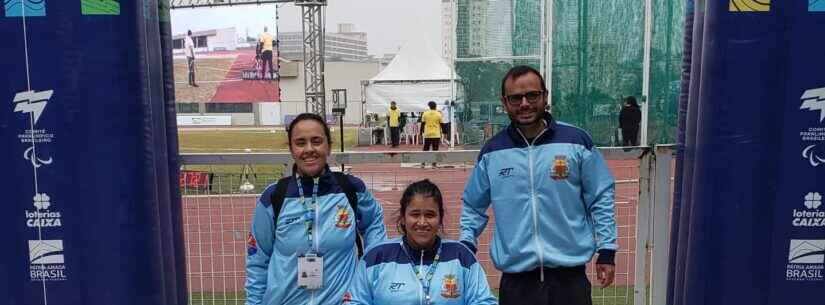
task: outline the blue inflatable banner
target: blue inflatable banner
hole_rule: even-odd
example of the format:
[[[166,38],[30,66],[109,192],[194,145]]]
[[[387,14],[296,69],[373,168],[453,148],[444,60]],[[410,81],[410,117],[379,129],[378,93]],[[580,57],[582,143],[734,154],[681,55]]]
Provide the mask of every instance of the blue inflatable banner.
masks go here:
[[[776,115],[778,119],[774,127],[782,131],[782,141],[776,145],[782,149],[776,161],[781,164],[776,189],[775,205],[773,211],[773,241],[770,264],[771,304],[825,304],[822,294],[825,289],[825,207],[822,203],[825,195],[825,57],[823,51],[825,47],[825,0],[789,1],[786,5],[788,19],[786,32],[788,37],[787,85],[781,100],[782,108]]]
[[[91,304],[173,304],[186,299],[175,294],[183,277],[173,268],[182,262],[180,239],[172,221],[180,218],[179,200],[175,200],[177,177],[171,177],[178,166],[168,156],[176,153],[176,148],[169,148],[168,132],[174,133],[174,113],[165,108],[163,72],[157,1],[79,0],[4,0],[0,20],[0,37],[4,37],[0,60],[3,72],[0,78],[0,193],[4,194],[0,206],[0,226],[3,249],[0,253],[0,304],[86,305]]]
[[[694,305],[755,304],[822,304],[821,292],[825,290],[825,209],[822,198],[825,193],[825,59],[822,52],[825,48],[825,0],[781,1],[759,0],[726,0],[722,1],[696,1],[696,12],[706,9],[702,20],[694,20],[694,29],[701,22],[705,23],[701,42],[694,40],[693,65],[691,71],[691,84],[698,75],[700,79],[696,90],[691,86],[691,103],[698,97],[695,116],[687,115],[687,126],[695,123],[695,142],[687,135],[683,190],[681,216],[684,221],[679,223],[674,286],[670,297],[672,304]],[[701,43],[701,59],[697,59],[695,49],[696,43]],[[695,149],[694,162],[688,161],[687,153]],[[692,175],[685,175],[693,162]]]

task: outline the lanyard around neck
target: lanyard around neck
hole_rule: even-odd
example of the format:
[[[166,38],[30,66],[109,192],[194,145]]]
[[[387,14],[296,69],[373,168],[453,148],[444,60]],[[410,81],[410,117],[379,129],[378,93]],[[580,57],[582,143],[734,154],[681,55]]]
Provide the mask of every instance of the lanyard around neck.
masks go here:
[[[404,245],[402,240],[402,247],[410,260],[410,265],[423,291],[424,297],[427,305],[431,304],[431,300],[430,293],[431,283],[440,258],[441,251],[441,247],[440,242],[436,254],[432,263],[428,268],[426,274],[423,274],[422,270],[423,268],[423,254],[424,250],[422,250],[422,260],[421,264],[417,270],[414,263],[414,259],[407,250],[406,246]]]
[[[312,242],[315,240],[314,235],[314,230],[315,218],[317,211],[317,197],[319,186],[319,177],[313,178],[312,203],[307,203],[306,201],[302,183],[300,178],[296,175],[295,177],[297,184],[299,196],[299,202],[304,208],[304,212],[305,226],[306,228],[309,247],[312,251],[317,252],[317,246]]]

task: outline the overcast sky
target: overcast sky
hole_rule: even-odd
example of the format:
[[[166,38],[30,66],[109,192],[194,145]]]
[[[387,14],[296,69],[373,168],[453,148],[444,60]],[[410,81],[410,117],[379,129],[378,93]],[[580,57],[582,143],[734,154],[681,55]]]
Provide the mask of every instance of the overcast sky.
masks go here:
[[[386,53],[394,53],[407,41],[420,39],[426,37],[440,54],[441,26],[441,0],[330,0],[326,10],[326,33],[337,32],[337,23],[353,23],[356,31],[368,33],[368,53],[379,56]],[[173,34],[183,33],[188,29],[195,31],[231,27],[235,27],[242,37],[248,29],[249,35],[255,37],[267,25],[272,33],[275,22],[275,5],[248,5],[216,8],[182,9],[171,10]],[[282,4],[277,6],[279,11],[279,31],[301,31],[301,9],[291,4]]]

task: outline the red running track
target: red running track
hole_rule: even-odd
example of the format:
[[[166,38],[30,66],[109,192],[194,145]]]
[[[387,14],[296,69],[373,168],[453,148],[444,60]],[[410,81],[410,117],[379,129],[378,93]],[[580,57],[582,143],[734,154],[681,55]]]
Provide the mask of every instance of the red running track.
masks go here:
[[[246,239],[252,212],[257,195],[245,195],[237,196],[228,195],[224,196],[184,196],[184,226],[186,245],[188,282],[191,291],[236,292],[243,291],[245,276],[244,266]],[[460,210],[460,196],[471,169],[468,165],[455,168],[423,169],[415,167],[401,167],[397,164],[366,164],[353,166],[353,172],[364,180],[374,195],[381,203],[384,209],[386,227],[391,236],[398,236],[394,219],[398,214],[398,202],[404,187],[412,181],[428,178],[440,186],[445,200],[445,238],[454,239],[458,237]],[[615,284],[619,286],[632,286],[634,279],[636,211],[638,196],[638,184],[617,184],[616,207],[620,249],[616,258],[617,275]],[[500,274],[494,267],[489,257],[490,238],[496,224],[489,209],[491,218],[487,228],[479,239],[480,246],[478,257],[488,275],[488,281],[493,288],[499,288]],[[638,161],[609,161],[609,165],[617,180],[638,179]],[[595,284],[592,264],[587,267],[592,280]]]
[[[218,87],[215,94],[212,98],[211,103],[246,103],[269,102],[280,102],[279,82],[275,80],[270,81],[258,80],[242,80],[242,71],[255,68],[254,52],[240,52],[226,74],[223,81]]]

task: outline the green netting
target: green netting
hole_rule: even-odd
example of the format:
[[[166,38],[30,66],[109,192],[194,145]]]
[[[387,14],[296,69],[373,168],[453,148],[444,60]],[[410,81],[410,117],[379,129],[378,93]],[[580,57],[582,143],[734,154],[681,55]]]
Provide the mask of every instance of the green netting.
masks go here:
[[[675,143],[678,113],[678,101],[680,89],[684,25],[685,1],[659,0],[653,0],[654,10],[651,56],[651,71],[648,138],[650,143]]]
[[[598,145],[615,145],[617,141],[618,114],[622,98],[631,95],[642,101],[644,33],[644,1],[632,0],[550,0],[553,8],[551,87],[552,111],[557,118],[587,129]],[[484,138],[508,122],[499,102],[501,77],[514,65],[527,64],[540,69],[542,54],[549,50],[542,50],[541,38],[542,0],[458,0],[457,5],[456,53],[456,71],[462,79],[465,94],[459,115],[464,125],[464,143],[474,144],[483,142]],[[650,143],[674,142],[680,73],[682,25],[684,6],[683,1],[654,0],[653,28],[648,137]]]
[[[463,104],[458,109],[457,114],[462,123],[462,140],[464,144],[482,144],[484,140],[509,122],[499,100],[501,77],[514,65],[526,64],[539,68],[542,51],[541,47],[541,2],[537,0],[458,0],[456,9],[457,17],[456,40],[457,52],[456,72],[461,77],[464,88]]]

